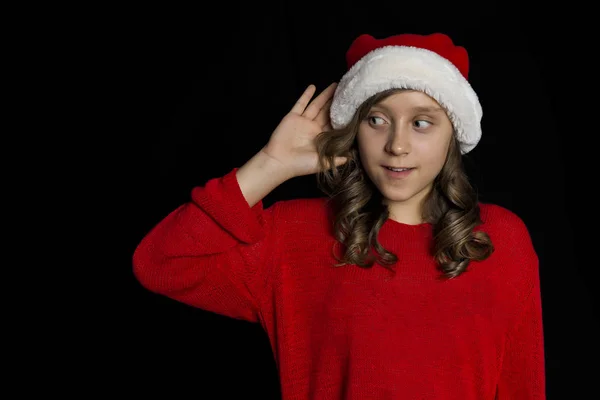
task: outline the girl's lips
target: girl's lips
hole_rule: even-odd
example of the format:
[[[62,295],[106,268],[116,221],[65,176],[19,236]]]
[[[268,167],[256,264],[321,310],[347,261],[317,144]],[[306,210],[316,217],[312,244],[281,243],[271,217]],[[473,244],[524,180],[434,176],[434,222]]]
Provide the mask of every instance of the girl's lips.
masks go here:
[[[383,167],[385,170],[387,175],[392,178],[396,179],[400,179],[405,178],[410,175],[414,168],[412,168],[402,171],[392,171],[385,166]]]
[[[401,166],[384,165],[382,166],[387,168],[402,169],[411,169],[415,167]]]

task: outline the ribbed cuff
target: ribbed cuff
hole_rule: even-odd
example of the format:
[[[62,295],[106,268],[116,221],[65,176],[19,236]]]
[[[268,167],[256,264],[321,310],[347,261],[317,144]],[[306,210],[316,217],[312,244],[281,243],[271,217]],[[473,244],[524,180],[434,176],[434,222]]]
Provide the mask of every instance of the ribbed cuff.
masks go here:
[[[264,231],[262,223],[263,203],[261,200],[251,208],[248,204],[242,193],[236,177],[236,172],[238,168],[234,169],[222,177],[210,179],[203,187],[195,187],[191,194],[192,200],[217,222],[220,226],[238,240],[245,243],[255,243],[264,237]]]

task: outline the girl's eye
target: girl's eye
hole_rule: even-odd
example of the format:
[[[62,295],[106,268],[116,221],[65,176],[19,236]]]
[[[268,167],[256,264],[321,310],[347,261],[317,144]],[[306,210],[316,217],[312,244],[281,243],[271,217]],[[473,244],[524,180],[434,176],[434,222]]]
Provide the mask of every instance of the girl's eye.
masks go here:
[[[376,125],[380,125],[386,122],[385,121],[383,118],[375,116],[371,116],[370,118],[369,116],[369,120],[372,124]]]
[[[415,121],[416,128],[426,128],[432,124],[428,121],[424,120],[419,120]]]

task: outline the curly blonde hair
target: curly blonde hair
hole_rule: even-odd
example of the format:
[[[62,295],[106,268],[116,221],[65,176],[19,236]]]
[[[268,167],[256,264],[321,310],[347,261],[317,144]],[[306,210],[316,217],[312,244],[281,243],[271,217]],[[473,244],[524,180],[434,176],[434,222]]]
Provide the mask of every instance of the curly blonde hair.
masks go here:
[[[395,273],[393,266],[399,257],[386,249],[378,242],[378,233],[389,216],[389,211],[380,193],[361,166],[356,141],[357,134],[360,123],[374,105],[402,89],[392,89],[380,93],[365,101],[345,128],[322,132],[315,140],[322,172],[317,174],[317,185],[329,197],[328,202],[332,207],[334,218],[334,234],[337,241],[344,248],[341,258],[334,253],[334,257],[340,262],[337,266],[352,264],[368,268],[376,262]],[[494,247],[488,234],[482,231],[474,231],[475,226],[482,224],[477,194],[463,169],[459,143],[455,135],[449,146],[447,159],[442,169],[434,181],[433,189],[425,200],[422,212],[422,220],[432,224],[434,238],[431,248],[432,255],[446,278],[454,278],[464,272],[471,260],[484,260],[492,254]],[[329,169],[326,165],[334,165],[333,159],[340,156],[347,157],[348,161],[340,167]]]

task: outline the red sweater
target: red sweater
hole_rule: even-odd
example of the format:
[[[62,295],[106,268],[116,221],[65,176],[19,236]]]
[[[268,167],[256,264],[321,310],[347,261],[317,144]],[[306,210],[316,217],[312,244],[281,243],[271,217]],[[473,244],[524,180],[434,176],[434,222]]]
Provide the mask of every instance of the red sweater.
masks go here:
[[[281,201],[266,209],[261,202],[250,209],[240,190],[233,171],[192,190],[190,201],[173,211],[144,237],[133,255],[134,274],[145,288],[189,305],[230,317],[260,323],[269,337],[279,374],[283,399],[409,400],[508,400],[545,399],[545,379],[541,299],[537,257],[525,224],[515,214],[497,205],[481,204],[483,225],[479,227],[490,235],[497,250],[484,262],[472,262],[467,271],[454,280],[443,280],[427,250],[433,233],[431,224],[407,225],[388,219],[380,231],[380,242],[399,256],[396,276],[378,264],[368,270],[354,265],[334,268],[331,251],[334,238],[330,235],[324,199],[304,199]]]

